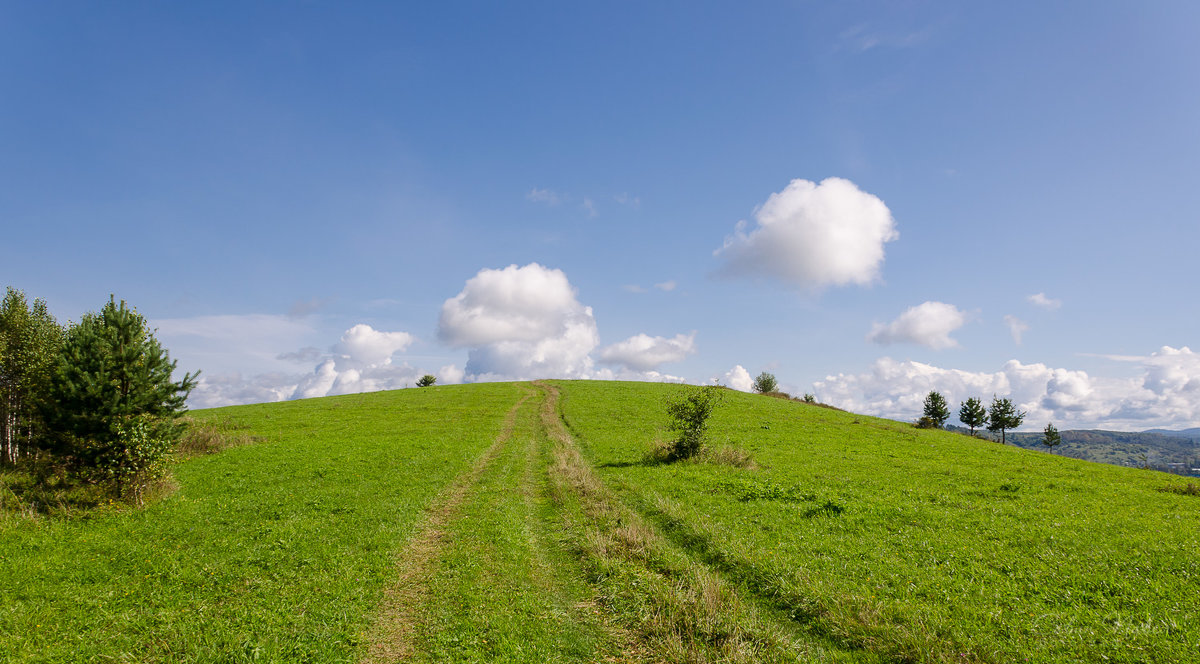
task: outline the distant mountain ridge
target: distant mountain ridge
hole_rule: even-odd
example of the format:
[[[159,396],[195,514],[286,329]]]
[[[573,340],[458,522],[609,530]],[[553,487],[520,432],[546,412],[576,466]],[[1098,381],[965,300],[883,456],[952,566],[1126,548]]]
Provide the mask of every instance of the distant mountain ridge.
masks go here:
[[[1179,431],[1157,429],[1141,432],[1125,432],[1101,430],[1075,430],[1059,431],[1063,442],[1054,448],[1053,453],[1069,457],[1121,466],[1149,468],[1177,474],[1200,477],[1200,427]],[[1046,451],[1042,432],[1007,432],[1006,437],[1008,443],[1026,449]],[[976,430],[978,436],[999,442],[999,435],[985,430]],[[947,429],[968,434],[968,428],[948,425]]]
[[[1147,430],[1143,433],[1151,433],[1174,437],[1188,438],[1196,440],[1200,439],[1200,427],[1182,430],[1154,429]]]

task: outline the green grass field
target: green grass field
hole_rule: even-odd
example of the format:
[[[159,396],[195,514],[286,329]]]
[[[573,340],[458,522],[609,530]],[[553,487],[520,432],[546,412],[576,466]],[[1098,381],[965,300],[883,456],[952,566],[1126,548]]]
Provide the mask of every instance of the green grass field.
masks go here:
[[[27,662],[592,662],[808,662],[1200,661],[1200,496],[1177,492],[1187,481],[1160,473],[1093,464],[769,397],[729,392],[712,420],[711,443],[749,453],[750,465],[723,463],[735,453],[670,464],[654,463],[653,446],[668,439],[664,402],[679,386],[634,383],[554,382],[436,387],[195,412],[196,418],[235,422],[259,442],[180,462],[174,470],[175,492],[139,511],[114,506],[63,516],[0,515],[0,661]]]

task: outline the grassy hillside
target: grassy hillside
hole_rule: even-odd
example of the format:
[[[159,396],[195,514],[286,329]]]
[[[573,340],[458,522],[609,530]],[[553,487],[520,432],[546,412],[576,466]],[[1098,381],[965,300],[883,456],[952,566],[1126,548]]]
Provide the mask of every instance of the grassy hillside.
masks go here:
[[[710,464],[647,465],[641,462],[647,442],[664,435],[658,388],[594,383],[568,386],[562,412],[604,478],[683,547],[739,583],[750,595],[787,613],[796,625],[842,644],[899,660],[1068,661],[1189,661],[1200,656],[1200,603],[1194,591],[1200,576],[1200,504],[1195,497],[1160,491],[1181,482],[1165,475],[1037,454],[946,432],[917,430],[904,424],[751,395],[734,394],[715,416],[714,439],[749,450],[760,467],[750,471]]]
[[[492,442],[521,390],[511,385],[482,385],[465,390],[441,389],[373,394],[202,411],[198,417],[233,418],[267,441],[188,461],[176,467],[177,493],[139,513],[111,508],[82,519],[31,521],[8,517],[0,527],[0,661],[63,662],[110,661],[224,661],[331,662],[352,660],[362,632],[392,572],[395,554],[414,531],[425,506]]]
[[[265,441],[184,462],[176,468],[177,492],[141,512],[108,507],[83,518],[0,518],[0,660],[41,662],[701,661],[1129,661],[1180,662],[1200,660],[1200,497],[1186,493],[1186,480],[1154,472],[1094,464],[768,397],[730,392],[713,418],[712,441],[743,451],[696,462],[654,463],[651,448],[667,438],[664,400],[679,387],[654,383],[556,382],[454,386],[202,411],[197,417],[234,420]]]

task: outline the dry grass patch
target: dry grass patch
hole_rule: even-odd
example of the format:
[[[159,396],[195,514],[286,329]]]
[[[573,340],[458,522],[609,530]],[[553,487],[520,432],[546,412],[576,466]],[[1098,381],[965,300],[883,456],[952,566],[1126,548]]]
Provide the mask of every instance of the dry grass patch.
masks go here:
[[[247,427],[228,418],[218,421],[205,420],[201,421],[190,418],[184,418],[185,433],[176,447],[177,454],[185,458],[218,453],[230,448],[262,441],[264,438],[252,436],[245,431]]]

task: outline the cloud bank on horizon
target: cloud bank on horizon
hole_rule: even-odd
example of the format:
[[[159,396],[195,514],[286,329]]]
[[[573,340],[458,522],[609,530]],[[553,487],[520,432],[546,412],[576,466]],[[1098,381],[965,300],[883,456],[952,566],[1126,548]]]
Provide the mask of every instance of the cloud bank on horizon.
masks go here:
[[[1128,378],[1093,377],[1084,371],[1049,367],[1041,363],[1027,364],[1011,359],[996,372],[973,372],[943,368],[910,360],[898,361],[888,357],[879,358],[865,373],[832,375],[814,384],[819,399],[846,409],[901,420],[913,420],[922,411],[922,401],[931,389],[941,392],[953,409],[952,423],[957,415],[957,404],[971,397],[980,397],[987,405],[994,395],[1011,398],[1019,409],[1027,411],[1026,422],[1093,423],[1104,422],[1106,426],[1134,430],[1157,427],[1164,423],[1185,427],[1200,420],[1200,355],[1187,348],[1163,347],[1148,356],[1120,358],[1140,368],[1140,375]]]

